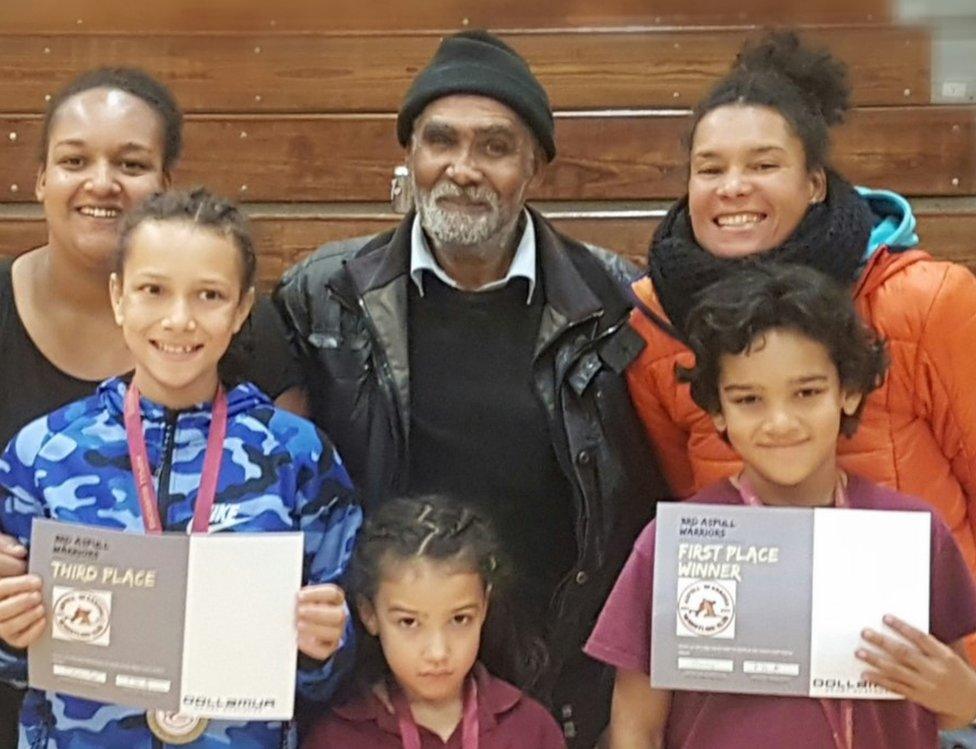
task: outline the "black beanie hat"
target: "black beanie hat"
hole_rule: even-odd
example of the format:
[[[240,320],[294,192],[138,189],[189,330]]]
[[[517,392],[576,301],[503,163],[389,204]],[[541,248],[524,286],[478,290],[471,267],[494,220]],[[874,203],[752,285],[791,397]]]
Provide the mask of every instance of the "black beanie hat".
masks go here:
[[[407,93],[397,118],[397,133],[400,144],[406,148],[412,133],[415,119],[429,103],[436,99],[453,94],[471,94],[485,96],[499,101],[513,109],[536,136],[550,161],[555,155],[553,115],[547,94],[521,56],[497,37],[483,30],[463,31],[444,39],[428,66],[417,75]]]

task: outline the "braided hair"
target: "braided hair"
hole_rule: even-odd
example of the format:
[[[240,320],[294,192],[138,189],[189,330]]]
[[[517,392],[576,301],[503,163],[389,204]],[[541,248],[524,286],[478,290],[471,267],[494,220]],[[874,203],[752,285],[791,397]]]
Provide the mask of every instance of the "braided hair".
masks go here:
[[[122,277],[132,235],[140,225],[147,222],[182,221],[213,231],[230,239],[238,251],[242,267],[241,294],[245,293],[254,285],[257,265],[256,253],[247,220],[237,205],[210,192],[206,188],[198,187],[188,192],[174,189],[155,194],[125,216],[120,233],[115,259],[115,272]]]
[[[400,565],[416,560],[428,560],[449,565],[455,570],[476,572],[481,578],[486,591],[491,591],[491,601],[482,631],[479,659],[490,672],[524,689],[531,689],[545,665],[547,657],[544,645],[538,640],[528,641],[518,632],[508,599],[508,592],[513,581],[510,566],[502,551],[493,527],[484,517],[465,505],[441,494],[393,498],[384,503],[368,518],[359,534],[355,551],[349,567],[346,586],[353,600],[373,602],[384,578]],[[367,687],[389,672],[376,639],[366,634],[358,654],[358,687]]]

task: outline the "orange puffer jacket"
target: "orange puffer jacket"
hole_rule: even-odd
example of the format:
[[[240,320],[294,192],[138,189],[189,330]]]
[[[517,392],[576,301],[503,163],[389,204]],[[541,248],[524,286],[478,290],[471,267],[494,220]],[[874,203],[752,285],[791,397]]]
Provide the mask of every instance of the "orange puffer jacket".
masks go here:
[[[881,484],[925,499],[939,511],[958,543],[971,571],[976,572],[976,279],[964,266],[934,260],[920,250],[892,253],[883,248],[874,254],[854,292],[858,311],[888,342],[892,364],[883,386],[868,397],[860,427],[852,439],[840,438],[839,451],[841,466]],[[691,365],[692,353],[638,310],[633,311],[630,323],[649,343],[629,369],[628,378],[632,398],[658,453],[670,485],[679,496],[686,497],[714,482],[738,472],[740,463],[733,451],[718,435],[709,417],[691,401],[688,385],[677,383],[674,364]],[[634,284],[634,291],[649,309],[667,319],[649,278],[644,277]]]

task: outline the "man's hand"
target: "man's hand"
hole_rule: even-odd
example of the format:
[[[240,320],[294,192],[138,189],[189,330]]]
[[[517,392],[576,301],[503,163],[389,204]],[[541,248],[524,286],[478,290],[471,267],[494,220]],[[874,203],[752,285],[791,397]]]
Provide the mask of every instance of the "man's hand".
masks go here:
[[[0,534],[0,578],[18,576],[26,574],[27,568],[27,549],[11,536]]]
[[[345,596],[341,588],[332,584],[305,586],[299,593],[297,614],[298,648],[302,653],[316,660],[327,660],[338,649],[348,615],[345,605]]]
[[[0,639],[15,648],[25,648],[37,641],[43,632],[46,625],[46,620],[41,591],[42,581],[37,575],[22,575],[0,579]]]
[[[854,654],[861,660],[871,665],[873,669],[862,673],[865,679],[905,697],[940,716],[940,727],[947,728],[964,726],[976,717],[976,673],[959,650],[965,652],[960,643],[958,651],[891,615],[885,615],[884,624],[901,635],[905,642],[866,628],[862,633],[863,639],[875,648],[860,648]]]

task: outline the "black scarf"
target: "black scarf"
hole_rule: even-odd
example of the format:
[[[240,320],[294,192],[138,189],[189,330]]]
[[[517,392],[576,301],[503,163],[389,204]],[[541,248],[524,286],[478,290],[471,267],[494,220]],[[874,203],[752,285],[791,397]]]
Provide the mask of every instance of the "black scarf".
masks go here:
[[[701,291],[744,264],[773,261],[799,264],[819,270],[846,286],[851,285],[857,276],[873,225],[873,217],[867,204],[849,184],[833,172],[828,172],[827,198],[824,202],[813,205],[790,237],[781,245],[770,250],[741,258],[730,259],[717,257],[698,245],[691,230],[687,196],[675,203],[655,232],[649,253],[647,273],[672,324],[682,333],[688,314]]]

